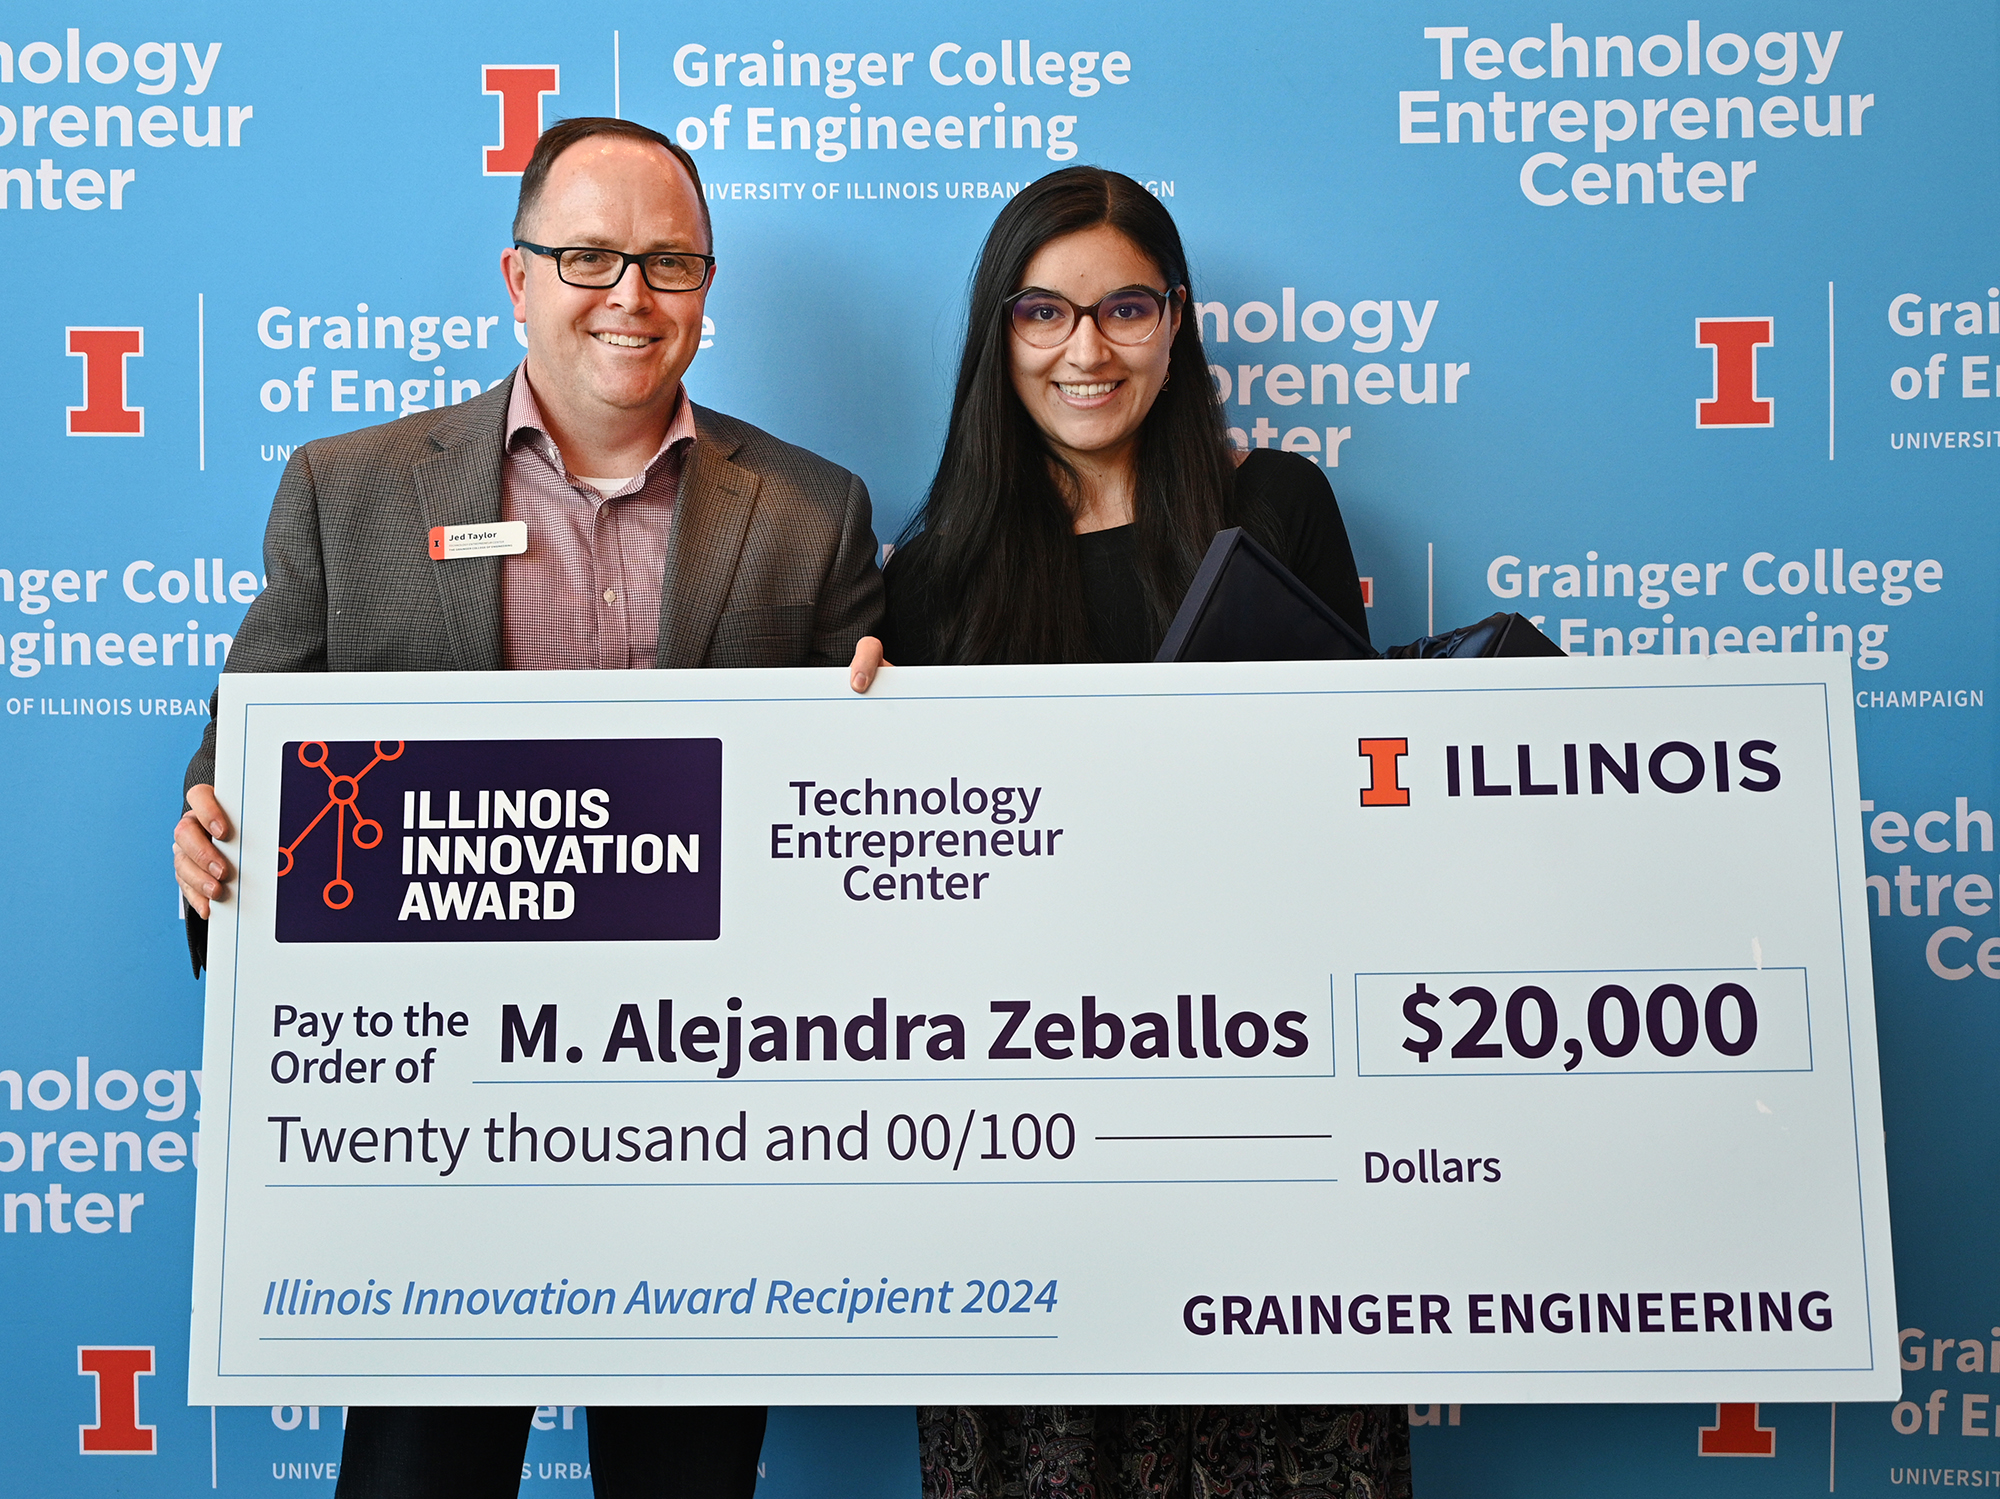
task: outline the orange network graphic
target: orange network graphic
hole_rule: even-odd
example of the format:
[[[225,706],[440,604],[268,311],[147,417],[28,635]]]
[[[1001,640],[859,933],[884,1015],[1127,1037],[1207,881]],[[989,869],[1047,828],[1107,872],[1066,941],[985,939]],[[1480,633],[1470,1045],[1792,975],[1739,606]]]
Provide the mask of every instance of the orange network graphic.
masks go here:
[[[344,910],[355,896],[352,884],[344,879],[344,849],[348,839],[348,815],[353,814],[352,840],[357,849],[370,850],[380,845],[384,833],[380,823],[362,816],[358,804],[360,783],[376,765],[399,758],[405,749],[402,741],[394,742],[392,747],[379,740],[374,743],[374,756],[362,769],[353,775],[336,774],[330,766],[328,745],[322,741],[306,741],[298,747],[298,760],[305,766],[321,769],[328,779],[327,801],[299,835],[280,849],[278,876],[282,878],[293,870],[293,854],[331,810],[336,816],[335,877],[323,888],[322,897],[328,909]]]

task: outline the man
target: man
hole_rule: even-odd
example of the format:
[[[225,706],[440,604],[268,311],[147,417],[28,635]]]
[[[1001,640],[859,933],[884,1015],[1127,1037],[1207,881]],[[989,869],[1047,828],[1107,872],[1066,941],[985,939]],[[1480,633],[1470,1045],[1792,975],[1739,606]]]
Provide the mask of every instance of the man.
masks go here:
[[[628,121],[585,117],[546,131],[522,177],[514,240],[501,265],[529,354],[509,380],[466,403],[302,446],[287,465],[265,536],[268,587],[250,606],[226,663],[230,672],[839,665],[876,626],[882,599],[867,490],[856,476],[733,418],[692,405],[680,384],[700,342],[705,296],[713,277],[712,232],[694,161],[664,136]],[[354,1409],[349,1413],[337,1499],[514,1495],[518,1486],[531,1409]],[[593,1408],[588,1425],[596,1494],[748,1499],[766,1418],[761,1408]],[[214,724],[186,772],[186,811],[175,830],[175,872],[190,908],[190,949],[200,972],[211,901],[225,899],[234,870],[215,846],[231,826],[213,791]],[[526,522],[527,551],[506,557],[433,557],[431,529],[499,520]]]

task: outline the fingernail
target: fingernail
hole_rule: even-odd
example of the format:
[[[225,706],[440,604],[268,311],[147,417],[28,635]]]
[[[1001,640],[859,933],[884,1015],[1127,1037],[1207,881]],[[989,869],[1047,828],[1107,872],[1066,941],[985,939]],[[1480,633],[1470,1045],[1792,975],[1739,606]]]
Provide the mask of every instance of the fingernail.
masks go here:
[[[210,873],[218,878],[222,877],[223,869],[219,864],[211,863],[208,867]]]
[[[223,825],[219,821],[210,823],[210,830],[212,835],[219,838],[223,836],[225,830]]]
[[[865,691],[867,686],[866,678],[862,674],[858,673],[851,678],[851,686],[856,691]]]

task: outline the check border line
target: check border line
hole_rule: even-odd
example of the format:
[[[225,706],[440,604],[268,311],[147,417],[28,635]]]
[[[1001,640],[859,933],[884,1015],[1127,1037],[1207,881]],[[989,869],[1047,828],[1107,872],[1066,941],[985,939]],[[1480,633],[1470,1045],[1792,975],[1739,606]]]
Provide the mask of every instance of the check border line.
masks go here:
[[[265,1190],[382,1190],[485,1189],[516,1190],[638,1188],[682,1189],[803,1188],[842,1189],[857,1187],[977,1187],[1123,1185],[1206,1185],[1331,1184],[1342,1180],[1338,1177],[1232,1178],[1170,1178],[1054,1179],[895,1181],[884,1180],[767,1182],[763,1181],[485,1182],[436,1182],[263,1183]]]

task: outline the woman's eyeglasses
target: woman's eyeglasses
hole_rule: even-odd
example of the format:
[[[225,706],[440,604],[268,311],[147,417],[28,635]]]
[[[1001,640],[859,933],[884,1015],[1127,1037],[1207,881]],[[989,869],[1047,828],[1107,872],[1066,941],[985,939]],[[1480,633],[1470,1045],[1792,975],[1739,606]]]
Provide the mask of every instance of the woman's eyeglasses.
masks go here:
[[[1037,348],[1055,348],[1067,341],[1083,318],[1092,319],[1102,337],[1112,344],[1130,346],[1146,343],[1165,320],[1167,310],[1181,291],[1177,286],[1164,293],[1144,286],[1130,286],[1108,293],[1091,306],[1079,306],[1057,292],[1032,287],[1016,294],[1006,302],[1011,329],[1026,343]]]

